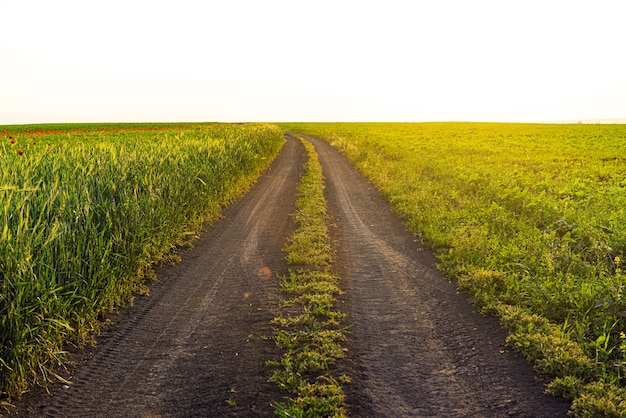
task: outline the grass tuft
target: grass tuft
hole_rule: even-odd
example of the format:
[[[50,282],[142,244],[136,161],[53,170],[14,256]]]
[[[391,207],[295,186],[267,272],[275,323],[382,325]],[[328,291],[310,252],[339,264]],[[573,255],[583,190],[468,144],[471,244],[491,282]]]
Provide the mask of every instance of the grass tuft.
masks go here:
[[[335,296],[342,293],[337,284],[339,277],[330,272],[336,245],[328,234],[326,204],[323,192],[324,180],[316,152],[310,142],[300,139],[307,150],[308,158],[305,174],[302,178],[298,190],[297,211],[294,215],[298,228],[289,238],[284,250],[289,264],[299,266],[281,278],[281,290],[286,296],[281,305],[285,313],[272,321],[275,331],[273,337],[275,344],[284,351],[280,360],[266,362],[273,370],[270,380],[289,394],[285,401],[274,403],[275,415],[283,417],[327,416],[340,417],[346,416],[344,395],[342,385],[350,380],[348,376],[333,377],[333,366],[337,359],[344,357],[345,352],[341,345],[345,338],[345,330],[341,324],[344,314],[335,309]]]

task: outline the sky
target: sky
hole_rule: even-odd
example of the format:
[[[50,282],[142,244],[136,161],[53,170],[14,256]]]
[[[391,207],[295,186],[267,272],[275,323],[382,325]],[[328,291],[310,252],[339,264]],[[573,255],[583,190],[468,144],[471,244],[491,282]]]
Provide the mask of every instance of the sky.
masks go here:
[[[387,1],[209,0],[120,0],[98,1],[72,0],[0,0],[0,124],[64,122],[321,121],[480,121],[529,122],[626,118],[626,2],[622,0],[437,0]]]

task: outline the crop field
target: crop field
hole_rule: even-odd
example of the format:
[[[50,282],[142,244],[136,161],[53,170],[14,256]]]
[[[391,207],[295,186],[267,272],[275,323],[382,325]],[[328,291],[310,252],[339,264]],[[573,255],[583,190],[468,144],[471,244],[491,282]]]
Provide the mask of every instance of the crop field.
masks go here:
[[[153,263],[167,260],[173,247],[189,241],[206,222],[216,218],[221,207],[243,193],[277,155],[284,142],[281,130],[275,126],[258,124],[240,125],[197,124],[185,126],[123,124],[119,125],[56,125],[28,127],[10,126],[0,128],[0,303],[0,398],[21,393],[28,383],[50,379],[53,367],[63,356],[62,347],[69,343],[79,344],[85,341],[100,315],[131,300],[134,292],[140,291]]]
[[[279,125],[285,129],[323,137],[341,150],[381,191],[417,238],[433,246],[440,261],[440,268],[458,283],[483,312],[498,316],[509,332],[508,343],[521,352],[543,373],[552,378],[547,391],[574,400],[572,411],[582,415],[596,412],[616,416],[626,405],[626,125],[554,125],[463,123],[368,124],[362,123],[294,123]]]
[[[279,277],[284,315],[273,318],[274,339],[283,356],[267,362],[274,374],[260,377],[263,384],[272,381],[294,396],[273,403],[277,414],[306,407],[314,397],[327,398],[333,402],[317,404],[344,413],[358,389],[371,390],[367,380],[335,370],[334,362],[355,353],[339,346],[351,341],[343,326],[344,313],[332,310],[341,280],[330,267],[334,253],[343,247],[361,256],[372,248],[349,244],[359,229],[351,229],[336,242],[327,226],[324,176],[334,179],[329,190],[366,190],[344,180],[354,169],[324,142],[301,135],[309,161],[298,192],[287,192],[297,147],[283,137],[283,130],[322,137],[336,147],[377,187],[419,243],[406,257],[413,260],[426,244],[433,249],[445,277],[431,264],[441,281],[424,273],[420,288],[396,286],[399,280],[419,280],[384,269],[374,275],[385,278],[385,286],[368,288],[370,264],[346,270],[351,285],[366,291],[358,302],[353,288],[341,302],[357,313],[373,312],[364,328],[355,316],[350,327],[364,342],[377,317],[385,316],[397,297],[359,307],[390,286],[404,305],[421,306],[436,299],[431,310],[461,317],[456,306],[466,302],[451,286],[448,293],[458,299],[441,299],[442,286],[454,282],[482,313],[496,316],[508,333],[507,344],[524,355],[549,382],[546,392],[572,400],[570,412],[576,416],[624,416],[626,406],[626,125],[564,125],[465,123],[288,123],[282,124],[120,124],[0,126],[0,406],[7,405],[33,384],[63,379],[67,345],[80,346],[91,341],[110,310],[133,302],[133,295],[147,292],[154,264],[181,261],[174,248],[190,243],[207,224],[218,218],[222,208],[244,194],[273,160],[282,164],[272,168],[262,196],[280,196],[266,208],[261,220],[288,218],[266,215],[285,208],[292,193],[298,227],[284,248],[288,264],[308,266]],[[244,381],[232,384],[233,369],[225,370],[223,385],[231,385],[226,405],[234,411],[248,407],[245,398],[256,402],[257,386],[238,392]],[[461,362],[471,346],[449,338],[452,329],[437,329],[429,347],[444,346]],[[415,341],[428,337],[419,329],[418,314],[402,305],[392,330],[420,333]],[[223,280],[224,295],[236,295],[218,302],[238,301],[247,270],[232,269],[234,280]],[[405,394],[407,359],[419,359],[411,367],[424,369],[423,350],[406,357],[386,353],[385,357],[396,359],[403,372],[396,382]],[[333,213],[362,214],[361,202],[335,199]],[[267,313],[252,303],[265,299],[245,290],[240,312]],[[247,335],[246,344],[266,350],[260,330],[231,327]],[[237,334],[229,334],[213,348],[220,353],[230,350]],[[381,236],[394,236],[405,232],[399,223],[396,229],[380,229]],[[232,312],[216,302],[213,307],[230,323]],[[463,398],[452,389],[449,404]],[[433,293],[423,292],[424,283],[433,283]],[[306,201],[320,213],[305,213]],[[333,168],[324,173],[312,160]],[[390,406],[396,401],[381,397],[377,401]],[[425,397],[417,401],[419,407],[430,406]],[[322,264],[299,258],[314,255]],[[319,218],[313,229],[303,222]],[[331,161],[340,161],[352,171],[344,170]],[[378,357],[372,362],[396,365]],[[210,361],[203,365],[209,370],[218,366]],[[245,230],[236,239],[250,240]],[[235,260],[239,247],[228,250]],[[171,382],[164,366],[163,382]],[[301,379],[304,370],[315,378]],[[289,161],[280,150],[291,150]],[[441,399],[441,386],[432,388]],[[154,341],[140,334],[138,341]],[[415,383],[415,390],[431,389]],[[485,405],[493,405],[491,391]],[[315,148],[324,159],[316,161]],[[242,230],[238,220],[232,230]],[[470,325],[455,328],[478,330]],[[327,351],[313,351],[315,344]],[[465,394],[474,400],[475,390]]]

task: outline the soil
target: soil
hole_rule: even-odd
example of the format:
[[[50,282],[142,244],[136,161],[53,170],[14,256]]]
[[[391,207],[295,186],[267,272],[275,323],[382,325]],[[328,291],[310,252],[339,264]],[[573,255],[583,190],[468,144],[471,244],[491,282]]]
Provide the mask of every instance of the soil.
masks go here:
[[[303,146],[288,134],[285,145],[276,161],[245,196],[224,211],[223,218],[206,230],[191,249],[180,249],[181,263],[156,268],[158,281],[150,285],[150,296],[137,296],[133,305],[114,315],[115,325],[106,328],[95,346],[74,353],[75,365],[70,368],[70,385],[51,385],[49,394],[38,388],[24,395],[8,415],[44,417],[173,417],[274,416],[270,403],[281,400],[285,394],[267,380],[271,371],[263,363],[280,355],[272,341],[262,338],[272,334],[270,320],[278,315],[278,275],[288,271],[281,248],[295,227],[290,214],[294,212],[296,189],[306,158]],[[357,417],[437,416],[442,417],[566,417],[570,402],[544,395],[544,383],[525,360],[504,346],[505,334],[496,319],[478,315],[464,297],[438,270],[432,253],[418,245],[380,195],[348,161],[323,140],[306,137],[316,146],[326,179],[326,195],[335,226],[332,231],[339,244],[335,268],[342,278],[340,309],[346,313],[349,327],[346,358],[338,361],[338,372],[349,374],[353,381],[345,386],[348,414]]]

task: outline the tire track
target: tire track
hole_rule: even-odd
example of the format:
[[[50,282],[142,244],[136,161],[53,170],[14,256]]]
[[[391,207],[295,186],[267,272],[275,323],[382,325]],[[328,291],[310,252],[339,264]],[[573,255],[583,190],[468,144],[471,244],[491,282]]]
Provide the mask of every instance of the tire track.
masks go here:
[[[289,138],[279,156],[249,193],[226,210],[223,217],[200,238],[192,250],[182,250],[182,260],[179,264],[156,269],[158,282],[150,286],[150,297],[136,297],[135,305],[120,316],[120,324],[108,331],[92,355],[75,368],[71,386],[54,385],[51,396],[39,394],[29,400],[27,395],[17,413],[29,416],[64,417],[113,417],[272,416],[270,402],[282,398],[276,387],[267,381],[268,373],[263,363],[273,354],[273,344],[260,338],[271,333],[269,321],[275,316],[275,302],[278,285],[273,273],[287,272],[282,247],[293,226],[290,215],[295,209],[296,187],[306,158],[302,144]]]
[[[350,163],[326,142],[306,135],[316,147],[326,178],[328,201],[337,220],[337,235],[340,245],[338,264],[346,293],[344,301],[351,326],[348,347],[354,382],[345,388],[349,410],[355,416],[363,417],[434,416],[457,417],[503,416],[546,417],[567,416],[569,402],[543,395],[543,385],[537,381],[531,366],[504,346],[505,334],[495,318],[487,318],[474,313],[471,306],[441,274],[436,268],[436,261],[429,252],[420,248],[376,191]]]
[[[277,354],[271,341],[264,341],[260,335],[271,335],[270,320],[277,315],[275,307],[278,284],[273,274],[288,271],[281,248],[294,227],[289,214],[294,213],[296,189],[306,157],[300,142],[286,135],[287,141],[278,158],[250,192],[224,212],[224,218],[207,230],[191,250],[183,250],[181,264],[157,269],[158,282],[151,286],[150,297],[137,297],[135,305],[118,315],[120,324],[107,330],[99,345],[84,355],[73,371],[72,386],[55,385],[51,394],[28,394],[14,413],[24,416],[68,417],[154,417],[273,416],[270,402],[281,399],[283,393],[267,380],[269,374],[263,362]],[[314,144],[324,171],[329,212],[335,217],[339,249],[336,264],[346,294],[341,299],[350,324],[347,358],[337,364],[353,381],[344,387],[350,415],[357,417],[442,416],[503,417],[565,417],[570,403],[546,396],[530,365],[504,347],[505,334],[496,320],[475,314],[469,304],[436,269],[436,261],[429,252],[420,249],[373,187],[334,149],[324,141],[307,137]]]

